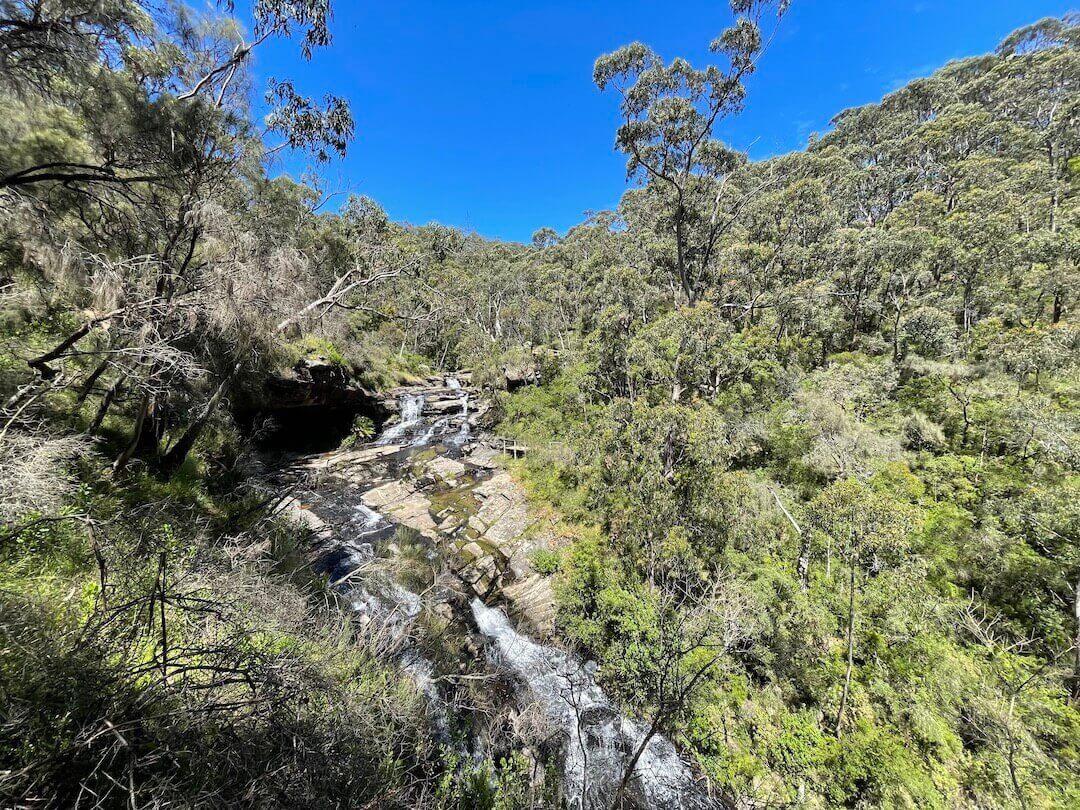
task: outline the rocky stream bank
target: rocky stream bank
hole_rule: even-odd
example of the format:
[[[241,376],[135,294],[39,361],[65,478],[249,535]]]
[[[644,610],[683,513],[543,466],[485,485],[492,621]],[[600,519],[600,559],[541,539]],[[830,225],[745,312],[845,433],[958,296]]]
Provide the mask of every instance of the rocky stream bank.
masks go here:
[[[645,732],[644,725],[621,714],[595,682],[595,667],[552,644],[556,612],[552,581],[533,566],[538,551],[557,547],[558,534],[530,511],[525,493],[503,465],[498,442],[484,432],[486,404],[465,378],[450,377],[386,393],[380,405],[391,415],[374,441],[351,449],[267,458],[268,480],[287,495],[282,502],[283,514],[309,531],[311,563],[360,622],[392,640],[385,648],[430,700],[433,733],[464,756],[489,754],[494,737],[509,738],[538,765],[534,772],[542,780],[542,762],[557,762],[562,801],[569,808],[607,808]],[[714,806],[670,742],[657,735],[640,754],[627,790],[628,806],[666,810]]]

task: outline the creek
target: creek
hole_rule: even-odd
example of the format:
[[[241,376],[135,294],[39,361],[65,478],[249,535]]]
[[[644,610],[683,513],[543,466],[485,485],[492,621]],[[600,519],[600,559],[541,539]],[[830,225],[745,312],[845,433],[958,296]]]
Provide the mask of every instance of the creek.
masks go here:
[[[492,519],[486,514],[505,492],[485,493],[499,462],[478,428],[485,409],[471,399],[477,394],[452,377],[432,385],[397,392],[396,415],[370,443],[355,449],[277,459],[272,476],[275,486],[294,490],[286,508],[315,536],[314,566],[365,627],[377,628],[386,655],[394,659],[429,700],[433,734],[464,757],[490,756],[490,715],[498,714],[520,739],[523,726],[533,727],[534,742],[519,742],[534,758],[558,762],[564,806],[579,809],[608,808],[647,727],[621,713],[596,682],[596,666],[528,634],[528,617],[513,621],[512,580],[527,580],[522,605],[554,605],[549,585],[519,553],[498,549],[499,544],[513,545],[517,523]],[[641,753],[626,791],[626,806],[662,810],[697,810],[714,806],[668,739],[656,734]]]

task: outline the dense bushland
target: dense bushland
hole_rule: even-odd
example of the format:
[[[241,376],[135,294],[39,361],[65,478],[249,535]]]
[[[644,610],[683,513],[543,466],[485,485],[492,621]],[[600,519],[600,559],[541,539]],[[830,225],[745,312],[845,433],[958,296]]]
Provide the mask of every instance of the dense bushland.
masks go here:
[[[617,211],[598,214],[564,236],[538,231],[533,248],[477,246],[457,259],[463,271],[440,286],[463,304],[447,320],[477,327],[447,346],[447,332],[415,329],[422,352],[455,357],[496,379],[502,367],[533,363],[546,381],[502,399],[503,427],[535,449],[521,469],[535,496],[555,503],[581,536],[558,560],[565,637],[600,662],[603,682],[696,757],[714,786],[736,802],[842,806],[1067,806],[1078,801],[1078,646],[1077,376],[1078,62],[1076,21],[1045,20],[1015,33],[994,54],[956,62],[868,107],[846,111],[805,151],[751,164],[711,140],[713,110],[729,111],[708,86],[716,77],[632,46],[597,62],[597,84],[622,90],[627,120],[616,141],[642,185],[626,193]]]
[[[613,228],[599,218],[529,257],[530,265],[565,273],[589,291],[573,319],[578,337],[547,387],[514,395],[505,403],[507,423],[543,450],[529,460],[525,475],[572,517],[602,527],[605,539],[576,543],[562,558],[563,609],[568,636],[600,659],[606,682],[696,753],[708,775],[731,795],[764,802],[936,806],[1066,806],[1078,800],[1077,538],[1076,263],[1076,28],[1048,20],[1009,38],[996,55],[957,62],[869,107],[846,112],[807,151],[740,168],[716,192],[713,214],[734,219],[693,303],[674,279],[678,245],[661,219],[671,210],[654,180],[626,195]],[[741,639],[714,659],[710,643],[680,647],[666,639],[680,614],[708,606],[730,622],[732,609],[703,586],[719,577],[738,595]],[[690,692],[672,686],[705,655],[710,669]],[[566,287],[539,285],[541,300],[559,301]]]
[[[296,37],[305,58],[330,41],[327,3],[255,3],[252,40],[242,40],[238,22],[212,8],[120,2],[0,2],[0,392],[0,805],[29,807],[270,806],[496,806],[517,796],[520,763],[463,762],[431,734],[428,704],[394,663],[395,645],[384,633],[357,625],[323,580],[307,573],[300,539],[271,516],[278,498],[243,473],[245,447],[225,405],[272,373],[309,358],[349,368],[360,381],[378,388],[406,379],[427,361],[351,326],[368,309],[364,291],[440,260],[442,229],[394,226],[372,202],[357,197],[332,216],[317,213],[325,198],[313,188],[266,174],[274,154],[284,148],[309,151],[317,163],[345,151],[353,123],[343,100],[310,101],[283,80],[268,88],[269,117],[260,122],[251,116],[250,52],[269,37]]]

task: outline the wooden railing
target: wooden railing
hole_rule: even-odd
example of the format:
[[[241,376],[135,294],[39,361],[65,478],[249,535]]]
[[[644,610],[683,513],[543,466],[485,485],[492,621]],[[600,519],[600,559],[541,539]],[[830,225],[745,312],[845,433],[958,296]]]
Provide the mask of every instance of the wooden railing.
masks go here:
[[[509,454],[515,458],[519,458],[525,456],[529,450],[527,446],[519,443],[516,439],[507,437],[495,436],[492,440],[493,446],[501,452]]]

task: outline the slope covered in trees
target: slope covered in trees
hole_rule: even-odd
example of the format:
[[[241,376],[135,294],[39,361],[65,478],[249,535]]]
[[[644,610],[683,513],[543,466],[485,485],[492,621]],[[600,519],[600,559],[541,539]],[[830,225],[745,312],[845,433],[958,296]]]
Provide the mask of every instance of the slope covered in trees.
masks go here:
[[[250,39],[228,15],[134,3],[17,2],[0,2],[0,266],[3,293],[0,452],[0,796],[18,805],[542,806],[512,734],[492,749],[512,756],[464,765],[429,734],[422,695],[396,674],[378,635],[348,621],[326,585],[299,565],[296,533],[280,525],[242,463],[251,442],[230,410],[268,377],[315,355],[376,390],[437,369],[468,369],[495,401],[499,433],[523,438],[531,453],[513,466],[535,500],[559,513],[566,546],[538,563],[557,587],[563,644],[599,662],[598,679],[649,731],[673,740],[718,800],[732,805],[1062,807],[1080,804],[1080,478],[1076,303],[1080,283],[1080,30],[1074,18],[1042,20],[1007,37],[995,53],[951,63],[874,104],[843,112],[805,150],[754,163],[714,138],[716,124],[746,103],[744,85],[785,3],[733,2],[740,19],[711,45],[719,65],[698,68],[635,43],[596,61],[597,104],[620,104],[624,124],[614,136],[634,182],[614,211],[599,212],[564,235],[541,228],[530,246],[495,242],[448,227],[393,224],[375,202],[358,196],[329,213],[319,189],[267,171],[279,149],[308,150],[317,162],[347,149],[353,120],[341,99],[306,100],[284,79],[266,89],[271,115],[253,120],[248,55],[267,37],[290,37],[308,59],[330,43],[327,4],[257,2]]]

